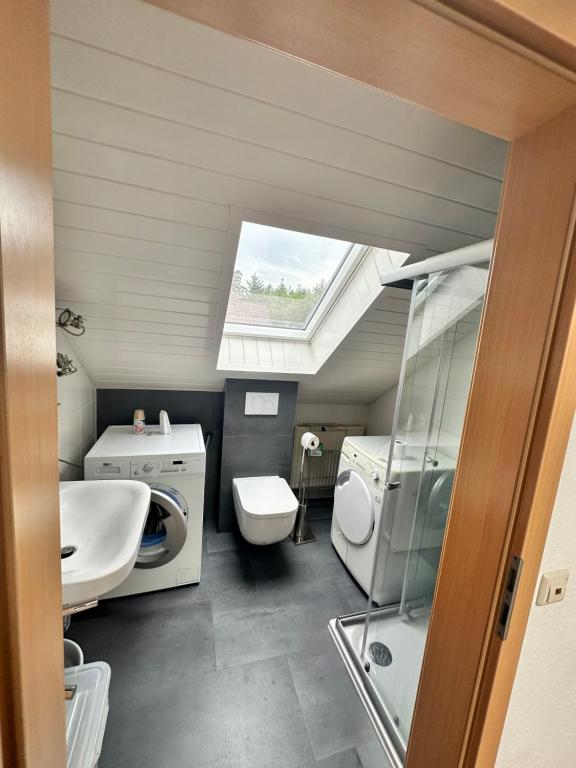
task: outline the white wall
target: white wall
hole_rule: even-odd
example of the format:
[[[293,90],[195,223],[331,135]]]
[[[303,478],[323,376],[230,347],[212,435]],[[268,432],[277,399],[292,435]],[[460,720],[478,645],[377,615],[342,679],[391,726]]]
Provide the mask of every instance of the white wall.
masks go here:
[[[576,421],[573,425],[541,565],[541,572],[569,568],[571,580],[563,602],[546,606],[533,606],[530,615],[495,768],[572,768],[576,763]]]
[[[369,405],[367,411],[367,434],[372,435],[389,435],[391,432],[395,405],[397,394],[397,386],[395,386]]]
[[[368,407],[364,405],[321,403],[297,403],[296,407],[295,424],[318,423],[336,423],[348,425],[355,424],[368,425]]]
[[[465,334],[454,345],[449,367],[443,374],[448,377],[448,386],[445,397],[445,404],[441,412],[441,431],[457,438],[461,435],[468,397],[477,339],[477,325],[468,318],[458,324],[465,329]],[[434,357],[431,361],[418,368],[415,374],[406,378],[406,387],[414,386],[411,394],[410,411],[413,417],[413,427],[414,431],[427,430],[428,422],[429,404],[436,386],[438,371],[437,361]],[[391,432],[398,387],[394,387],[368,406],[367,420],[367,433],[371,435],[387,435]]]
[[[78,369],[76,373],[58,378],[59,457],[73,463],[82,465],[85,454],[96,440],[96,404],[94,383],[81,363],[77,354],[72,347],[67,334],[61,330],[57,330],[57,350],[71,357]],[[60,462],[59,467],[61,480],[73,480],[82,479],[83,472]]]

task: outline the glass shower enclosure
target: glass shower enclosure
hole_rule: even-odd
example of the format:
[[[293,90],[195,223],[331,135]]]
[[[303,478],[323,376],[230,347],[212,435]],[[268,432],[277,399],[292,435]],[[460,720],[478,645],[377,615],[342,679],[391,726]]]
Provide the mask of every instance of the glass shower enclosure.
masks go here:
[[[487,285],[489,260],[420,275],[414,281],[402,366],[397,392],[393,427],[389,442],[385,490],[379,526],[371,589],[366,612],[334,619],[329,628],[393,766],[403,765],[415,704],[431,610],[472,374],[483,302]],[[393,582],[394,604],[381,604],[380,595],[390,595]]]

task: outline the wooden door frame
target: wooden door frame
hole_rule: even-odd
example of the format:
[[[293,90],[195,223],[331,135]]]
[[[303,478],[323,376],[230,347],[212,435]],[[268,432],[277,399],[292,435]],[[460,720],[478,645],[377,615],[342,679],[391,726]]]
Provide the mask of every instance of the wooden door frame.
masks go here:
[[[576,126],[575,40],[558,41],[544,17],[518,21],[514,0],[363,0],[361,4],[344,0],[146,0],[158,6],[332,70],[431,109],[447,117],[512,141],[498,226],[495,251],[454,492],[407,760],[407,768],[451,768],[493,765],[530,606],[574,406],[570,376],[575,344],[576,265],[573,244],[576,161],[569,139]],[[7,0],[2,4],[3,54],[3,107],[1,200],[10,202],[8,215],[0,211],[2,283],[2,417],[0,430],[2,565],[7,590],[0,590],[1,768],[59,768],[64,762],[58,538],[57,447],[53,319],[53,252],[50,234],[48,0]],[[508,640],[504,644],[494,636],[496,609],[510,552],[524,556],[525,568]],[[13,313],[24,306],[28,309],[25,324]],[[479,543],[470,556],[469,540]]]
[[[50,103],[49,4],[43,0],[2,0],[0,7],[0,82],[0,343],[2,365],[0,371],[0,764],[6,768],[62,768],[65,764],[64,696],[58,478],[55,320]]]

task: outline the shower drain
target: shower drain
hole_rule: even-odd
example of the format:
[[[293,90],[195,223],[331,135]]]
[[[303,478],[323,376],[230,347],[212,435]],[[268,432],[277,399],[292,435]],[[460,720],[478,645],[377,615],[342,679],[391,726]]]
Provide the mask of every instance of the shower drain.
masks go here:
[[[374,663],[380,666],[389,666],[393,661],[391,652],[387,646],[380,642],[372,642],[369,646],[368,650],[371,658]]]
[[[71,556],[77,551],[77,547],[75,546],[65,546],[61,548],[61,559],[65,559]]]

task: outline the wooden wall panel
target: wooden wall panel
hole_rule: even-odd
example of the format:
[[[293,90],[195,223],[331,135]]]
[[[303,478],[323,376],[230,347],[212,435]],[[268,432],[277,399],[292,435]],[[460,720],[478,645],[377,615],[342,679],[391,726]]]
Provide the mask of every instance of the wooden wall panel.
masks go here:
[[[546,56],[554,62],[572,72],[576,72],[576,9],[573,0],[555,0],[551,2],[542,2],[542,0],[416,0],[441,12],[440,6],[444,5],[462,14],[466,14],[469,19],[484,25],[499,34],[509,34],[511,40],[527,49]]]
[[[1,358],[0,379],[0,676],[0,731],[3,768],[62,768],[65,762],[62,623],[61,610],[55,347],[50,121],[48,0],[5,0],[0,5],[1,44],[0,49],[0,327]]]
[[[507,139],[512,139],[530,130],[576,101],[576,84],[560,75],[474,31],[408,0],[363,0],[361,7],[349,0],[293,0],[289,3],[272,3],[262,0],[145,0],[153,4],[232,34],[247,38],[327,68],[427,107],[451,119]]]
[[[576,107],[513,143],[505,183],[494,258],[458,466],[407,760],[407,768],[455,768],[460,765],[458,745],[465,745],[488,646],[493,635],[498,596],[518,505],[527,465],[545,377],[554,375],[547,367],[572,234],[576,169]],[[492,682],[485,677],[483,683],[489,691]]]

